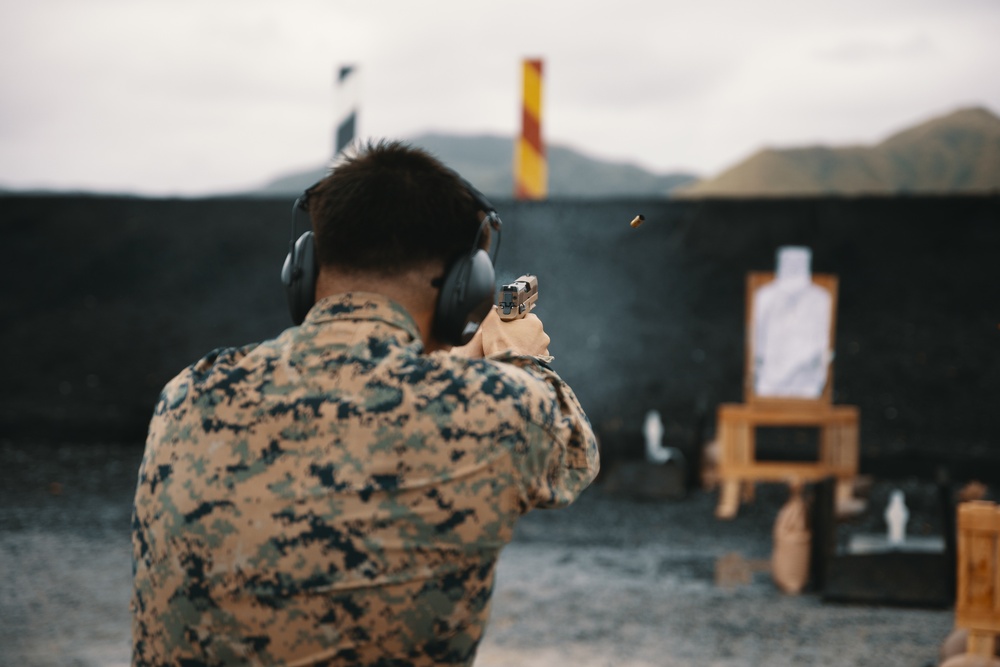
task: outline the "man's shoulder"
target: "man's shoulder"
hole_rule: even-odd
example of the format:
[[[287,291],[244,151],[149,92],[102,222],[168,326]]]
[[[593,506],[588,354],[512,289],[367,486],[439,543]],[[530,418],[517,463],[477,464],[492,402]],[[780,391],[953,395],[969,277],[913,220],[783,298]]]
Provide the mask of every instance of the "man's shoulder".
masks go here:
[[[202,378],[208,375],[214,370],[219,370],[234,367],[254,350],[261,346],[258,342],[237,347],[221,347],[213,349],[186,369],[195,377]]]
[[[247,358],[257,352],[264,351],[268,348],[267,343],[253,343],[237,347],[221,347],[213,349],[181,372],[177,377],[183,378],[195,385],[204,385],[209,384],[218,379],[224,378],[230,381],[244,377],[250,374],[252,366],[245,363]]]
[[[242,361],[255,350],[261,347],[261,344],[254,343],[238,347],[221,347],[214,349],[182,370],[166,383],[161,393],[155,412],[160,415],[165,409],[174,409],[197,392],[221,379],[229,383],[246,378],[249,374],[249,369],[241,365]]]
[[[446,369],[453,373],[467,376],[471,379],[477,377],[514,386],[528,387],[545,385],[545,374],[556,374],[542,362],[530,357],[521,357],[513,355],[499,355],[495,357],[479,358],[468,358],[445,352],[437,352],[427,355],[420,355],[419,358],[432,367]],[[541,369],[546,369],[547,373]]]
[[[564,384],[561,378],[543,361],[534,358],[509,355],[476,359],[470,359],[444,353],[437,353],[424,357],[431,363],[439,366],[452,376],[461,380],[458,384],[471,400],[496,405],[506,404],[528,420],[543,425],[551,423],[558,399],[558,388]]]

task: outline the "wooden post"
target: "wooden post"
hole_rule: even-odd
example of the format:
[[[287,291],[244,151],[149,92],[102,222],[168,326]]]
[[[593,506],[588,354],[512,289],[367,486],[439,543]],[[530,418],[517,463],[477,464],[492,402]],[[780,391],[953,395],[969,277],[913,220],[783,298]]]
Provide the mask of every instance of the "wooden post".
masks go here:
[[[514,167],[514,197],[519,200],[540,200],[547,198],[547,167],[545,149],[541,134],[542,102],[542,59],[524,59],[523,64],[522,126],[520,136],[515,146]]]
[[[336,103],[338,110],[334,141],[334,160],[346,148],[352,143],[357,135],[357,121],[359,101],[358,88],[358,76],[357,67],[353,65],[346,65],[339,68],[335,84],[336,92]]]
[[[991,658],[995,653],[997,635],[1000,634],[1000,507],[993,503],[985,501],[973,501],[960,504],[958,511],[958,542],[957,546],[958,588],[956,598],[956,626],[968,629],[967,653]]]

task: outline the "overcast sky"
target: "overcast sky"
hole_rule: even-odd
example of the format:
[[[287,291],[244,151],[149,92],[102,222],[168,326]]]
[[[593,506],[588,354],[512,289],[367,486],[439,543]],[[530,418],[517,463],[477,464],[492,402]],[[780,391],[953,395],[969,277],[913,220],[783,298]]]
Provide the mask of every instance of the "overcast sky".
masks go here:
[[[543,135],[550,144],[568,145],[592,156],[635,163],[660,172],[683,170],[710,176],[764,146],[873,143],[906,126],[974,104],[1000,113],[1000,0],[619,0],[592,3],[585,0],[270,0],[0,0],[0,186],[193,195],[248,188],[287,172],[321,165],[329,159],[337,104],[333,75],[341,64],[357,63],[361,77],[360,135],[405,138],[427,131],[515,135],[520,123],[520,62],[525,56],[544,59]]]

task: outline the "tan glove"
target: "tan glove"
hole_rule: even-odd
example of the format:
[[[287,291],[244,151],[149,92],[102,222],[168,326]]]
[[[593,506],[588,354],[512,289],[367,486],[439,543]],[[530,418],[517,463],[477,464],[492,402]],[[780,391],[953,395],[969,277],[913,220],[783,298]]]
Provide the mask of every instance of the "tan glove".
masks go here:
[[[463,346],[452,348],[453,353],[472,358],[478,358],[509,351],[515,354],[550,359],[548,352],[550,338],[545,332],[541,321],[533,312],[521,319],[502,321],[495,306],[484,319],[481,325],[470,342]]]

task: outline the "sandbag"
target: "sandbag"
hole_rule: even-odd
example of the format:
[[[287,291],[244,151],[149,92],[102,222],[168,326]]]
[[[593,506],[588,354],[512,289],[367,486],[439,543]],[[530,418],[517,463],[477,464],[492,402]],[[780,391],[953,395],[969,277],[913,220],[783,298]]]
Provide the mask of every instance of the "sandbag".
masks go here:
[[[940,667],[990,667],[1000,667],[1000,659],[975,656],[965,654],[969,633],[968,629],[956,627],[942,643],[939,655]],[[1000,657],[1000,638],[997,639],[995,653]]]
[[[989,657],[963,653],[963,654],[956,655],[941,663],[940,667],[1000,667],[1000,659],[993,657]]]
[[[968,633],[968,629],[956,627],[952,631],[943,642],[939,651],[939,662],[944,662],[954,656],[964,653],[967,645]]]
[[[778,513],[773,529],[772,576],[779,589],[788,594],[799,594],[808,582],[809,573],[811,542],[811,534],[808,527],[806,502],[802,498],[800,485],[793,485],[790,498]]]

